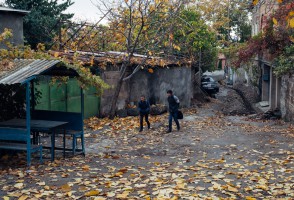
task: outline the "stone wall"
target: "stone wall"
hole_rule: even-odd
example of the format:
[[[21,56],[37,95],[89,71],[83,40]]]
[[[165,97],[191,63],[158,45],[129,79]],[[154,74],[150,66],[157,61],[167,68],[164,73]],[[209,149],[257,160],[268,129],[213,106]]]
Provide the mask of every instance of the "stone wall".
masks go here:
[[[4,31],[5,27],[6,28],[12,29],[13,33],[13,37],[11,40],[11,42],[15,45],[23,45],[23,16],[19,14],[8,12],[0,12],[0,33]],[[0,48],[3,48],[3,46],[0,46]]]
[[[191,68],[185,67],[171,67],[169,68],[158,68],[154,69],[154,73],[150,73],[145,70],[141,70],[136,73],[132,78],[125,82],[121,90],[119,98],[117,105],[117,109],[123,109],[128,104],[136,104],[140,98],[141,95],[145,95],[149,99],[151,104],[167,104],[166,97],[166,91],[170,89],[173,90],[175,95],[178,96],[181,102],[181,106],[186,107],[190,106],[193,94],[191,76]],[[119,71],[107,71],[102,74],[103,79],[113,87],[104,93],[101,99],[101,113],[105,115],[110,111],[111,102],[116,82],[119,77]]]
[[[112,99],[114,94],[114,90],[116,83],[119,78],[119,71],[106,71],[101,75],[104,81],[109,84],[112,88],[104,91],[104,92],[101,98],[100,109],[100,114],[103,115],[103,116],[108,114],[110,110],[111,106]],[[124,108],[127,100],[128,100],[128,96],[129,86],[128,82],[124,82],[120,92],[119,98],[117,104],[118,109],[120,109]]]
[[[282,77],[281,90],[281,110],[283,118],[288,121],[294,121],[294,76],[293,74],[291,75],[287,75]]]

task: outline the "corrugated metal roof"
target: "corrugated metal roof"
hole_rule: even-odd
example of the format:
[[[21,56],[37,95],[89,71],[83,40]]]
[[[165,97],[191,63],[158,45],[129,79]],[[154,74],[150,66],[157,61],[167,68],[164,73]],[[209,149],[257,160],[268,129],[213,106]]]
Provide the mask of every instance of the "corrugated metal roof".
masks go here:
[[[17,9],[7,8],[9,7],[4,7],[0,6],[0,11],[9,12],[14,12],[22,14],[26,15],[24,14],[30,13],[30,11],[21,10]]]
[[[45,71],[54,66],[60,62],[59,60],[35,60],[29,59],[31,60],[25,59],[15,59],[13,65],[14,65],[13,70],[7,72],[2,76],[0,76],[0,84],[10,84],[23,83],[30,79],[32,77],[36,75],[38,75]]]

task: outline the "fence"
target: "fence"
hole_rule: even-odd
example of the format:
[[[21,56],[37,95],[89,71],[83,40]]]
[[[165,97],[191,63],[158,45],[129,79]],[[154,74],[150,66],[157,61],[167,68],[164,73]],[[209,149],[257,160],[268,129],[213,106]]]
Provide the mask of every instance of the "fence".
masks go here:
[[[69,79],[66,84],[64,83],[60,83],[50,84],[50,79],[46,77],[40,77],[35,86],[35,95],[38,96],[38,91],[41,94],[38,99],[38,104],[34,107],[39,110],[63,111],[68,112],[81,112],[81,107],[80,88],[76,79]],[[96,94],[96,89],[92,87],[84,91],[85,96],[84,97],[84,114],[85,118],[91,117],[99,114],[100,108],[100,98]]]

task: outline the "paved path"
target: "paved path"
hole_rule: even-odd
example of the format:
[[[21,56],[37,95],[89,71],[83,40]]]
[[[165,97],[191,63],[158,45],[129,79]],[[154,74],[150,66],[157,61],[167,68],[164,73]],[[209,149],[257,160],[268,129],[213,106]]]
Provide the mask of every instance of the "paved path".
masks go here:
[[[197,110],[197,114],[191,111],[185,111],[185,119],[181,122],[183,130],[165,134],[166,120],[163,116],[152,124],[154,128],[148,131],[146,130],[139,134],[136,130],[124,130],[123,126],[111,131],[107,128],[87,134],[87,141],[88,153],[86,157],[78,156],[64,160],[60,159],[53,163],[47,162],[43,165],[32,167],[30,169],[20,168],[13,164],[4,170],[0,171],[0,195],[16,199],[20,197],[30,199],[130,199],[217,199],[221,198],[234,199],[294,199],[294,173],[293,126],[279,121],[255,121],[249,120],[245,117],[224,116],[211,109],[216,105],[212,103]],[[1,161],[7,162],[7,156],[3,157]],[[124,121],[126,126],[132,122]],[[115,123],[110,125],[112,127],[116,127]],[[127,120],[138,120],[135,118]]]

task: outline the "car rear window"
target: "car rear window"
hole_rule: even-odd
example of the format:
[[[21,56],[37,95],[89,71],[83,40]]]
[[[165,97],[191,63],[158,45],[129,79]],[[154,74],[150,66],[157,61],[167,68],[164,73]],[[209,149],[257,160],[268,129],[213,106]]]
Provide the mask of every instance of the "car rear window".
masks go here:
[[[202,78],[202,81],[205,82],[210,82],[211,81],[210,78]]]

